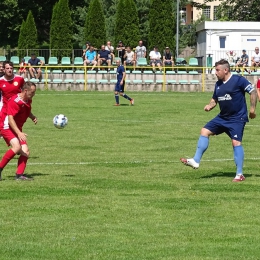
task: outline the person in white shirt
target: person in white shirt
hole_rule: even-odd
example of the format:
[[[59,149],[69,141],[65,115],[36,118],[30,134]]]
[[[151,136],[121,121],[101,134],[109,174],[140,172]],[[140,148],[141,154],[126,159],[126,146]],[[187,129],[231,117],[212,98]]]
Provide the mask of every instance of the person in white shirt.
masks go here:
[[[128,46],[127,45],[126,50],[124,57],[124,64],[125,68],[128,64],[128,66],[133,66],[134,71],[135,69],[136,62],[135,57],[135,55],[133,51],[132,51],[130,46]]]
[[[107,45],[105,46],[105,50],[110,51],[111,59],[113,61],[115,57],[114,52],[114,47],[112,46],[110,41],[107,41]]]
[[[138,64],[138,59],[141,58],[145,58],[146,56],[146,48],[143,44],[143,41],[141,40],[140,39],[139,44],[135,49],[135,59]]]
[[[150,64],[152,67],[154,72],[156,71],[155,66],[159,66],[158,67],[161,72],[162,68],[162,64],[161,55],[159,51],[158,52],[158,48],[159,47],[155,46],[153,51],[151,51],[149,55],[150,59]]]
[[[257,70],[256,67],[259,67],[260,63],[260,60],[259,47],[255,47],[255,52],[251,59],[251,68],[252,66],[255,72]]]

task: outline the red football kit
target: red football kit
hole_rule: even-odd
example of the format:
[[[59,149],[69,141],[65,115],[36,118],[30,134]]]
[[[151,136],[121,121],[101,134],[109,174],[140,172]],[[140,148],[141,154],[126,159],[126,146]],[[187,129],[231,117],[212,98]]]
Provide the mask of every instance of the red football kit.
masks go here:
[[[260,89],[260,79],[258,79],[257,84],[257,88]]]
[[[7,109],[7,113],[4,119],[4,124],[1,133],[7,144],[8,145],[10,145],[10,140],[14,139],[12,138],[17,138],[17,134],[11,129],[8,123],[8,115],[12,115],[17,126],[22,133],[22,128],[24,124],[29,116],[31,112],[31,106],[32,100],[29,100],[26,102],[21,99],[20,100],[19,94],[17,94],[11,98],[8,102]],[[26,144],[26,142],[20,141],[20,144]]]
[[[10,98],[15,95],[21,92],[21,90],[25,82],[23,77],[22,77],[18,75],[14,75],[13,79],[9,80],[5,79],[5,77],[4,76],[0,78],[0,89],[2,96],[1,98],[3,103],[2,107],[1,108],[1,113],[5,114],[3,116],[7,115],[6,114],[7,108],[7,103]]]

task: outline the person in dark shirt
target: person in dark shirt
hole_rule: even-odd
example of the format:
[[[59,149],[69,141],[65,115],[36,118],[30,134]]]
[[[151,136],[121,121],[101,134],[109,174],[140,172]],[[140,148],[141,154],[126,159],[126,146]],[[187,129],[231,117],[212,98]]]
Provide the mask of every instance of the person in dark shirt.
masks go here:
[[[108,70],[110,70],[111,62],[111,58],[110,51],[109,51],[105,49],[105,45],[103,45],[102,44],[101,49],[98,53],[98,68],[99,70],[101,65],[106,65],[108,66]]]
[[[181,158],[182,163],[195,169],[199,168],[200,161],[209,144],[209,137],[213,135],[218,135],[224,133],[228,135],[231,140],[233,148],[234,158],[236,166],[236,175],[233,181],[238,182],[245,180],[243,173],[244,152],[242,144],[243,133],[245,125],[248,121],[248,114],[245,93],[250,94],[250,105],[249,118],[253,120],[256,116],[257,95],[254,86],[245,78],[238,75],[232,75],[230,71],[230,63],[226,60],[223,59],[215,63],[216,75],[218,79],[215,85],[215,89],[211,101],[203,108],[206,112],[210,111],[219,103],[220,112],[217,116],[206,124],[201,130],[196,152],[194,157],[189,159]]]
[[[125,70],[123,65],[121,65],[121,61],[118,59],[116,60],[117,70],[117,82],[115,86],[115,91],[114,91],[116,103],[115,106],[120,106],[119,101],[119,95],[130,101],[130,104],[133,105],[134,105],[134,99],[130,98],[129,96],[124,93],[125,79],[126,75]]]
[[[166,66],[172,66],[172,69],[174,69],[174,65],[173,56],[171,52],[169,47],[166,47],[164,52],[163,55],[163,64],[164,68]]]
[[[28,60],[29,72],[31,78],[35,78],[36,76],[36,79],[40,79],[42,75],[42,72],[39,66],[40,64],[40,66],[44,65],[44,62],[42,61],[38,58],[37,57],[33,52],[31,55],[31,58]]]
[[[122,41],[119,41],[119,42],[116,49],[118,52],[118,57],[122,58],[121,59],[121,63],[123,64],[124,62],[125,48],[125,47]]]

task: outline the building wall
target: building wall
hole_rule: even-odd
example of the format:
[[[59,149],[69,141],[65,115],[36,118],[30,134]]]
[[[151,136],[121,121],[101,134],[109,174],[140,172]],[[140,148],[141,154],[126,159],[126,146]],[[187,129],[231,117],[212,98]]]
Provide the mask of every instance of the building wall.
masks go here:
[[[186,24],[189,24],[201,17],[202,13],[207,16],[210,20],[215,20],[215,15],[214,10],[216,13],[216,9],[221,3],[221,1],[220,0],[216,0],[214,1],[206,4],[208,8],[204,10],[200,9],[197,9],[197,8],[190,5],[187,5],[186,8]],[[204,3],[204,0],[196,0],[193,2],[202,3],[200,4]]]

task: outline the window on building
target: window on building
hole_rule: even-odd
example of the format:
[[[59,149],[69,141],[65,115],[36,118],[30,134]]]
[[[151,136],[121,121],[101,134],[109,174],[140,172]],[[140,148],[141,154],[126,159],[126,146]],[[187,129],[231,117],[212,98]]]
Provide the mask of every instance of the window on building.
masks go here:
[[[216,20],[214,21],[218,20],[217,17],[217,13],[218,9],[217,11],[218,7],[219,6],[214,6],[214,15],[213,20]]]
[[[220,48],[225,48],[226,37],[224,36],[220,36],[219,39],[220,44]]]
[[[204,8],[203,11],[203,15],[208,18],[210,19],[211,6],[208,6]]]

